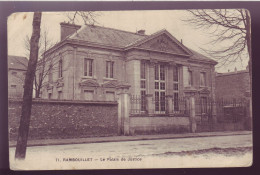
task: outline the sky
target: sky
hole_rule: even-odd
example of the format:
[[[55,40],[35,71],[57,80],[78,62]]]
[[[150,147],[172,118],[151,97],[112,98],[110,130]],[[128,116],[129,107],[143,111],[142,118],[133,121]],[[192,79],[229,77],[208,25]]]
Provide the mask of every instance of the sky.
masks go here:
[[[189,13],[182,10],[155,10],[153,11],[113,11],[99,12],[99,15],[96,19],[98,23],[97,25],[112,28],[133,32],[144,29],[146,34],[152,34],[160,30],[165,29],[171,33],[176,39],[181,40],[185,46],[201,53],[204,54],[200,49],[200,47],[205,48],[210,41],[210,37],[206,30],[196,29],[182,20],[189,17]],[[32,25],[33,13],[29,12],[21,12],[19,13],[14,13],[8,17],[8,55],[27,56],[24,44],[24,39],[26,35],[31,36],[32,30]],[[42,18],[41,29],[44,29],[48,31],[49,39],[50,37],[54,44],[60,41],[60,22],[69,22],[64,12],[43,12]],[[243,63],[239,62],[218,68],[216,68],[216,72],[223,72],[234,71],[234,69],[241,70],[245,69],[247,65],[248,59],[244,59]],[[82,21],[77,24],[83,25]]]

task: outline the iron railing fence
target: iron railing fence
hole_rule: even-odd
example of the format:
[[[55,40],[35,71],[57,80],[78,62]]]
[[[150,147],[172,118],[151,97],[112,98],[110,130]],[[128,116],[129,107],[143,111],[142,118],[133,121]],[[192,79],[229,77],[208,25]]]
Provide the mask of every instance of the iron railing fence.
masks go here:
[[[249,101],[245,99],[235,99],[237,98],[231,99],[215,99],[203,97],[198,97],[200,98],[195,98],[195,111],[196,115],[201,117],[201,122],[205,121],[209,121],[212,117],[214,115],[216,115],[218,122],[237,122],[241,120],[248,115],[249,105]]]
[[[169,114],[169,104],[168,104],[165,96],[161,97],[154,97],[153,95],[152,99],[153,111],[152,110],[153,114],[157,114],[157,116],[160,115],[165,115]]]
[[[135,115],[146,114],[147,113],[146,106],[146,98],[142,96],[138,95],[131,95],[130,98],[130,107],[131,105],[130,113],[131,115]]]
[[[169,99],[164,96],[158,97],[153,96],[150,102],[149,102],[145,96],[137,95],[131,95],[130,98],[130,115],[133,116],[147,116],[149,110],[149,116],[167,116],[165,115],[172,117],[189,117],[190,113],[190,109],[189,102],[187,98],[173,98]],[[150,109],[147,109],[148,106],[150,106]],[[146,104],[150,103],[150,105]]]
[[[184,97],[176,98],[173,97],[172,100],[173,106],[172,110],[173,116],[188,117],[190,116],[190,106],[189,99]]]

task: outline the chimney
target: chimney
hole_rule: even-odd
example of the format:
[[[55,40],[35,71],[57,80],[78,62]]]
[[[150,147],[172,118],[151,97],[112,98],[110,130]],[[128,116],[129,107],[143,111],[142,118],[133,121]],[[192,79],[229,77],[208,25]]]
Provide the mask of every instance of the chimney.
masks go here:
[[[235,66],[234,72],[237,73],[237,68]]]
[[[137,34],[145,35],[145,30],[139,30],[138,29]]]
[[[63,40],[68,36],[76,32],[77,30],[81,28],[81,26],[79,25],[72,24],[64,22],[63,22],[61,23],[60,24],[60,30],[61,34],[60,37],[61,41]]]

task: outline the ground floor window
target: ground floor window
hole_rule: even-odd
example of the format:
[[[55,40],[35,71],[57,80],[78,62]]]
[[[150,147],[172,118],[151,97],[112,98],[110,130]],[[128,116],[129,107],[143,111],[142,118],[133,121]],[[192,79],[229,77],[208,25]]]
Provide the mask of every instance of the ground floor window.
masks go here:
[[[48,93],[48,99],[51,99],[52,97],[52,93]]]
[[[155,93],[155,111],[160,112],[158,111],[165,112],[166,108],[165,97],[165,92],[161,92],[157,91]]]
[[[111,91],[107,91],[106,94],[106,100],[109,101],[115,101],[115,93]]]
[[[202,113],[207,113],[208,112],[207,109],[207,104],[208,106],[207,101],[207,97],[201,97],[200,102],[201,100],[201,113],[204,114]]]
[[[146,91],[145,90],[141,90],[141,111],[146,111]]]
[[[84,90],[84,99],[88,101],[90,101],[94,99],[94,91],[92,90]]]
[[[62,98],[62,91],[58,91],[58,99],[61,100]]]
[[[174,94],[173,104],[174,102],[174,111],[179,111],[179,95],[176,91]]]

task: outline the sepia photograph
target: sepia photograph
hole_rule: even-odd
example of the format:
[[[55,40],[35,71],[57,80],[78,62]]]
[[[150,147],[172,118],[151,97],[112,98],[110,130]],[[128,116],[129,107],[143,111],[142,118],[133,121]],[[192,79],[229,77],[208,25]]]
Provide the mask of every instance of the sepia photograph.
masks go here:
[[[75,11],[53,12],[18,12],[10,15],[7,22],[8,60],[8,114],[9,156],[10,170],[64,170],[178,168],[249,167],[253,164],[252,117],[252,82],[251,25],[250,11],[243,9],[189,9],[185,10],[143,10],[121,11]]]

